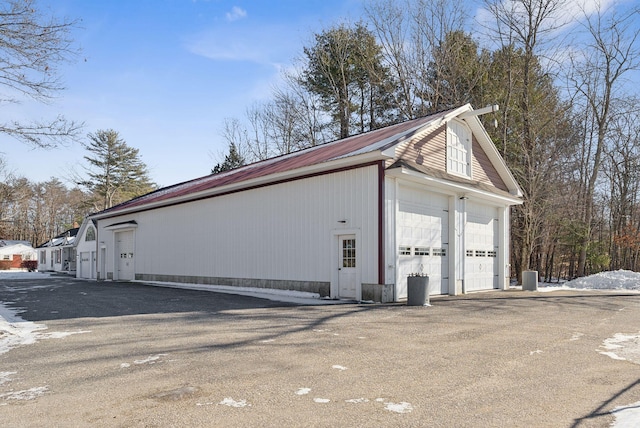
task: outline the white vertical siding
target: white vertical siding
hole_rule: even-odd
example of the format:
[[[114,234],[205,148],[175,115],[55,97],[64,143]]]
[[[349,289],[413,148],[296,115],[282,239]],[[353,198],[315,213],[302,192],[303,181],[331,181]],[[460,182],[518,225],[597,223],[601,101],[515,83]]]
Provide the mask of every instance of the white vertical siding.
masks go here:
[[[102,230],[105,226],[122,221],[135,220],[138,224],[136,231],[136,273],[147,274],[225,277],[313,281],[331,281],[332,230],[341,229],[360,229],[362,238],[358,246],[362,254],[361,277],[363,283],[377,283],[377,227],[378,207],[377,166],[368,166],[279,184],[100,221],[100,239],[112,247],[104,237],[114,233]],[[113,261],[107,260],[107,270],[112,271]]]

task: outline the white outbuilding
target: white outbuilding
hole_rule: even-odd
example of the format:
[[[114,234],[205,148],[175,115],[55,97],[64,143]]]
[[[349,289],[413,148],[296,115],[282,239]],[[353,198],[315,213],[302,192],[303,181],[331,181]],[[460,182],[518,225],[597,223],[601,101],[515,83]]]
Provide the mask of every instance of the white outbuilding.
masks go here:
[[[427,116],[164,188],[90,216],[97,230],[95,272],[98,279],[174,282],[312,291],[331,298],[392,302],[407,299],[407,276],[418,272],[429,275],[431,294],[459,294],[477,290],[506,289],[509,279],[509,207],[522,203],[521,190],[477,117],[490,109],[473,110],[470,104],[451,110]]]
[[[86,279],[97,279],[97,272],[96,268],[97,256],[97,234],[96,225],[94,221],[87,217],[82,223],[79,229],[75,243],[76,259],[76,277]]]

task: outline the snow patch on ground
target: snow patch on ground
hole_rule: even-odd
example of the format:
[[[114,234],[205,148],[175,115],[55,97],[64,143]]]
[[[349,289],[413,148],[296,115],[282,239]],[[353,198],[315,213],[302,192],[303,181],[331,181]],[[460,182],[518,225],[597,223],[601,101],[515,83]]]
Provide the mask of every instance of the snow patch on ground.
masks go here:
[[[17,309],[9,308],[2,302],[0,302],[0,355],[9,351],[9,350],[19,346],[32,344],[42,339],[55,339],[64,338],[70,335],[77,334],[88,333],[91,331],[57,332],[41,333],[42,330],[46,330],[47,326],[43,324],[39,324],[23,320],[17,315],[21,312]]]
[[[45,279],[51,277],[50,273],[38,272],[29,272],[25,270],[11,270],[7,271],[0,271],[0,280],[28,279]]]
[[[612,410],[611,414],[615,416],[615,421],[612,425],[613,428],[634,428],[638,427],[640,418],[639,416],[640,402],[638,402],[625,406],[621,406],[617,407]]]
[[[248,287],[241,287],[217,285],[208,285],[146,281],[135,281],[145,285],[163,287],[176,288],[203,291],[209,291],[247,296],[282,302],[306,305],[318,305],[341,304],[347,303],[348,301],[324,298],[321,298],[318,293],[305,292],[292,290],[284,290]]]
[[[12,381],[11,376],[17,373],[18,372],[0,372],[0,385]]]
[[[385,402],[385,409],[392,412],[399,413],[410,413],[413,409],[412,405],[410,403],[404,402],[399,403]]]
[[[48,391],[48,387],[44,386],[45,387],[37,387],[31,388],[27,390],[16,391],[0,394],[0,399],[9,400],[32,400],[37,398],[43,395]]]
[[[590,290],[613,291],[624,291],[640,293],[640,273],[626,270],[611,271],[603,272],[585,277],[574,279],[574,280],[555,285],[547,283],[538,282],[538,291],[543,292],[548,292],[562,290]]]
[[[617,333],[612,337],[605,340],[598,351],[602,354],[617,360],[625,360],[636,364],[640,364],[640,332],[633,334],[629,334]]]
[[[368,403],[369,401],[368,399],[364,398],[357,398],[355,399],[349,399],[345,400],[345,402],[350,403]]]
[[[227,397],[217,404],[221,405],[225,405],[230,407],[241,408],[249,406],[251,406],[251,404],[247,403],[247,401],[243,399],[237,401],[230,397]]]
[[[161,357],[169,355],[167,354],[162,353],[162,354],[151,355],[148,357],[144,359],[138,360],[134,360],[134,364],[138,365],[145,364],[155,364]]]

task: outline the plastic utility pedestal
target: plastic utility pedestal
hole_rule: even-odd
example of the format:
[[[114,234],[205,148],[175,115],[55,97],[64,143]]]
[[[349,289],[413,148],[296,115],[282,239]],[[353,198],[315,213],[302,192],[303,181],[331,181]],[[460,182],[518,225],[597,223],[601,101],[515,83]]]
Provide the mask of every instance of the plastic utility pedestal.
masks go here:
[[[422,276],[411,276],[407,277],[407,289],[408,293],[407,306],[429,306],[429,277],[425,275]]]
[[[538,281],[538,271],[523,271],[522,276],[522,289],[525,291],[537,291]]]

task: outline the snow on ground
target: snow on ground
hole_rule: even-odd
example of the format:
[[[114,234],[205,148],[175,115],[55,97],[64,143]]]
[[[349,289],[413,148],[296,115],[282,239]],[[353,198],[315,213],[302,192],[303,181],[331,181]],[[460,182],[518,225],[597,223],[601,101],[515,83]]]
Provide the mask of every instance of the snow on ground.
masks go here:
[[[41,279],[51,277],[50,273],[38,272],[29,272],[25,270],[10,270],[6,271],[0,270],[0,281],[4,280],[25,279]]]
[[[61,338],[71,334],[85,333],[86,331],[42,333],[47,327],[43,324],[37,324],[23,320],[17,315],[20,311],[5,306],[11,302],[0,302],[0,354],[8,351],[14,347],[34,343],[39,339]],[[623,270],[605,272],[558,284],[538,283],[538,292],[548,292],[562,290],[592,290],[604,292],[619,291],[640,293],[640,273]],[[319,294],[285,290],[276,290],[256,288],[157,282],[140,282],[146,285],[228,293],[243,295],[299,304],[327,304],[346,303],[343,301],[320,298]],[[614,359],[640,364],[640,332],[632,332],[616,333],[613,337],[605,339],[597,352]],[[623,428],[631,426],[640,426],[640,402],[615,408],[611,413],[617,418],[611,427],[615,428]],[[18,279],[47,279],[50,274],[37,272],[0,271],[0,281]],[[38,387],[16,393],[11,396],[0,395],[0,399],[32,399],[47,392],[47,387]],[[375,400],[385,403],[385,410],[400,413],[412,412],[412,405],[406,402],[394,403],[379,398]],[[228,397],[216,404],[234,407],[252,406],[244,400],[238,400]],[[0,384],[10,382],[13,372],[0,372]],[[134,361],[134,364],[155,362],[155,355],[146,360]],[[305,395],[312,391],[308,388],[300,388],[295,394]],[[313,398],[316,403],[325,403],[331,400],[324,398]],[[360,402],[367,399],[353,399],[346,402]],[[341,366],[332,366],[337,370],[347,370]],[[123,363],[120,367],[130,367],[129,363]],[[579,340],[578,336],[570,340]],[[33,285],[28,288],[41,286]]]
[[[209,291],[248,296],[277,301],[305,305],[316,305],[339,304],[349,303],[354,301],[349,301],[325,298],[321,298],[318,293],[306,292],[290,290],[283,290],[263,288],[214,285],[207,285],[165,282],[143,281],[134,281],[146,285],[204,291]]]
[[[603,272],[585,277],[574,279],[574,280],[558,284],[550,283],[544,283],[540,282],[538,285],[538,291],[542,292],[546,292],[562,290],[589,290],[612,291],[627,291],[640,293],[640,273],[624,270],[611,271]]]

